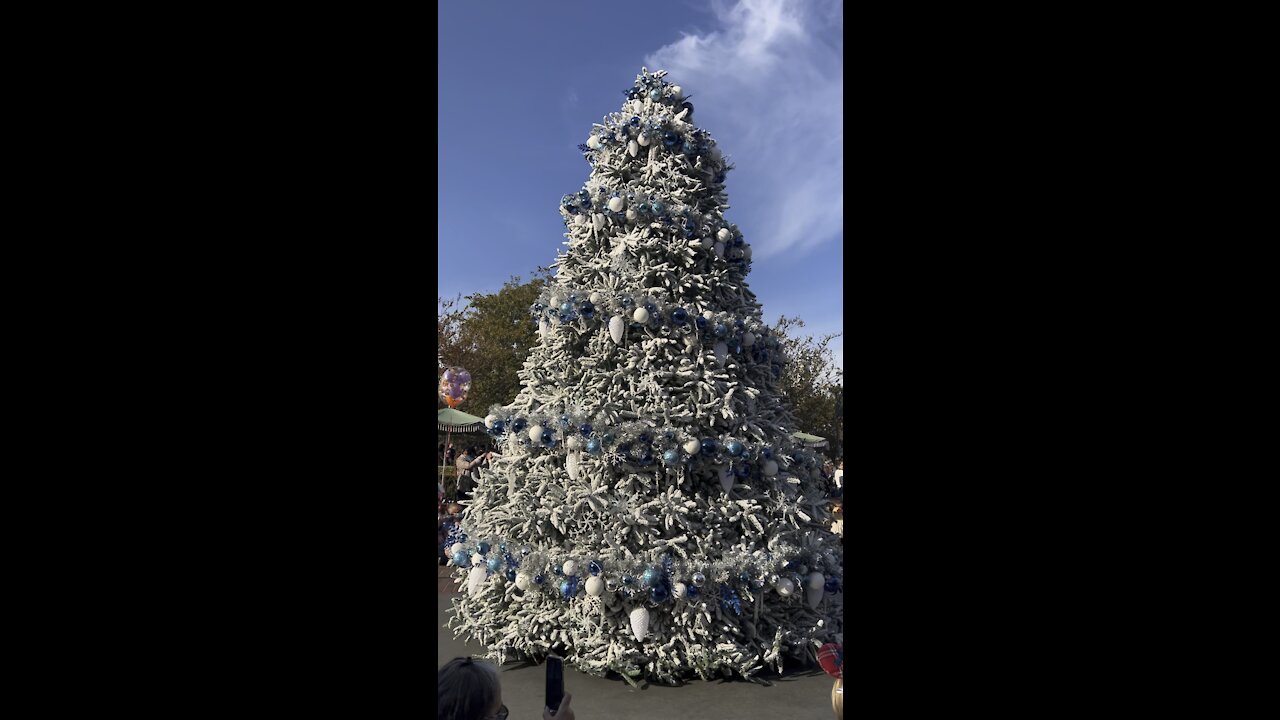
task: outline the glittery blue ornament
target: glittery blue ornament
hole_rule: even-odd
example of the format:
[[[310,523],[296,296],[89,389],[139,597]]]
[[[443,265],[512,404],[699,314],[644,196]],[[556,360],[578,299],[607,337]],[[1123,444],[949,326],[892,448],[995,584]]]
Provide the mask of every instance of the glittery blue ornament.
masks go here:
[[[717,337],[722,337],[728,334],[728,328],[726,324],[721,322],[715,324],[713,331]]]
[[[491,546],[488,542],[481,541],[477,547],[479,553],[483,555],[483,554],[487,554]]]
[[[567,314],[573,310],[572,306],[569,302],[565,302],[560,306],[560,310],[562,314]]]
[[[533,578],[533,582],[538,585],[542,585],[545,581],[545,577],[541,574],[535,574]]]
[[[452,559],[455,565],[462,567],[465,567],[467,564],[467,557],[465,552],[460,551],[453,554]]]
[[[652,303],[646,303],[644,307],[648,312],[652,315],[656,314],[657,310],[656,306]]]
[[[554,445],[556,441],[555,438],[555,431],[547,427],[542,434],[542,442],[545,446],[549,447]]]
[[[707,322],[706,318],[700,315],[695,317],[695,324],[698,330],[703,330],[706,328]]]
[[[657,585],[650,590],[650,597],[653,602],[660,603],[664,602],[669,596],[668,590],[663,585]]]
[[[571,423],[570,417],[566,414],[562,414],[558,420],[561,427],[568,427]]]
[[[745,451],[745,447],[742,442],[735,439],[730,441],[726,444],[725,448],[730,455],[736,457],[740,457]]]
[[[652,205],[652,210],[654,214],[661,214],[667,208],[663,203],[659,201],[655,201]]]
[[[506,572],[506,577],[508,581],[514,581],[517,574],[515,569],[508,569]]]
[[[694,146],[686,141],[682,143],[681,149],[682,153],[687,155],[694,153]]]
[[[659,100],[662,96],[662,91],[658,89],[654,89],[649,92],[649,98],[654,101]]]
[[[630,307],[634,302],[631,296],[627,295],[621,298],[621,303],[623,307]]]
[[[680,141],[679,137],[675,132],[669,131],[663,132],[663,144],[667,147],[675,147]]]
[[[718,450],[718,444],[715,439],[709,438],[705,438],[701,440],[701,454],[705,456],[713,455]]]
[[[634,583],[634,579],[632,576],[624,574],[621,578],[621,581],[624,586],[629,586]]]
[[[580,433],[585,437],[589,436],[592,431],[592,425],[585,423],[579,427]]]
[[[660,575],[659,571],[655,568],[650,568],[646,569],[642,576],[642,582],[643,586],[648,587],[653,586],[657,581]]]
[[[774,456],[772,450],[768,447],[763,447],[760,452],[762,458],[766,459],[770,459]]]
[[[680,461],[680,453],[674,449],[669,449],[664,452],[662,458],[665,465],[674,465]]]
[[[490,429],[490,433],[492,436],[499,437],[503,435],[505,431],[505,424],[501,421],[495,421]]]
[[[826,592],[831,593],[835,593],[839,588],[839,582],[835,577],[831,577],[826,580],[824,587]]]
[[[588,570],[592,576],[598,576],[602,571],[602,567],[599,562],[592,560],[588,565]]]
[[[591,455],[596,456],[600,455],[603,451],[600,439],[592,438],[587,441],[586,448],[587,452]]]
[[[557,566],[553,568],[553,572],[556,576],[560,576],[563,575],[562,567],[561,566]]]
[[[497,557],[489,559],[487,565],[489,570],[493,572],[497,572],[501,567],[501,559]]]
[[[605,446],[612,446],[616,442],[616,438],[614,434],[610,433],[605,433],[602,439]]]
[[[579,311],[584,318],[589,319],[593,318],[595,310],[594,305],[589,301],[583,301],[579,307]]]

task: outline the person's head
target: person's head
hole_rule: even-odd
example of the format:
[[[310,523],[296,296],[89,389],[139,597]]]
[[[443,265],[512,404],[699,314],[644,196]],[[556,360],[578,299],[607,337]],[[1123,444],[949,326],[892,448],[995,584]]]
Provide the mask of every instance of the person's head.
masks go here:
[[[506,710],[502,700],[499,676],[496,668],[488,663],[467,657],[461,657],[451,660],[438,670],[438,719],[443,720],[506,720]]]
[[[451,503],[447,508],[448,514],[452,516],[459,516],[462,514],[463,510],[462,506],[456,503]]]
[[[477,449],[473,446],[468,446],[465,453],[473,457],[477,455]]]

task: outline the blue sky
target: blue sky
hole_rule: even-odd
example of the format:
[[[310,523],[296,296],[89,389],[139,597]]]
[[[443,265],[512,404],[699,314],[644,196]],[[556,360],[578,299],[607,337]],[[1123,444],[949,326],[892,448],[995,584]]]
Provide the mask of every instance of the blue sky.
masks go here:
[[[540,3],[518,0],[443,0],[439,4],[439,98],[438,175],[439,296],[496,291],[512,274],[527,279],[534,267],[551,265],[564,240],[559,198],[583,185],[591,169],[575,147],[586,140],[593,123],[618,110],[641,67],[668,70],[668,81],[682,86],[695,107],[695,124],[711,133],[735,167],[726,180],[730,209],[726,213],[753,246],[753,266],[747,279],[770,324],[781,314],[802,317],[813,334],[843,331],[843,16],[839,0],[741,0],[737,2],[651,1],[643,4],[566,1]],[[843,337],[832,344],[843,367]]]

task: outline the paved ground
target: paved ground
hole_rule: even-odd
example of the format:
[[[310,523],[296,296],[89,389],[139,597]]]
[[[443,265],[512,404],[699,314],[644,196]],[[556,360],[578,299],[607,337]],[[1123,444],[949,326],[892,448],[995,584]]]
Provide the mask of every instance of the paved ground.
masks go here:
[[[682,687],[647,685],[637,691],[624,681],[591,677],[566,666],[565,690],[573,696],[572,704],[577,720],[832,720],[831,691],[834,680],[819,670],[805,671],[778,679],[770,676],[771,688],[742,681],[694,681]],[[536,720],[541,718],[545,671],[544,666],[510,661],[501,670],[504,701],[510,711],[510,720]],[[464,643],[444,627],[452,595],[447,592],[448,584],[440,582],[438,600],[438,667],[454,657],[484,654],[484,648],[477,643]]]

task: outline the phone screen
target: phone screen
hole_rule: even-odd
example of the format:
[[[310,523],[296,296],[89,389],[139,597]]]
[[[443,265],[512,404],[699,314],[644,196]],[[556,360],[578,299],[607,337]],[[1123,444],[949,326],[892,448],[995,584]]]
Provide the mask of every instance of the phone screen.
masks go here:
[[[564,683],[563,662],[562,658],[549,654],[546,665],[546,706],[554,714],[559,707],[564,695]]]

